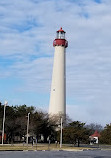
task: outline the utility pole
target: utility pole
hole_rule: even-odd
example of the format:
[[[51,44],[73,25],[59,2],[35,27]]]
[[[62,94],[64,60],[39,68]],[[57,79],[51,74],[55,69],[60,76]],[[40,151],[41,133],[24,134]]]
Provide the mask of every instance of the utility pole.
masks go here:
[[[28,139],[29,133],[28,135],[29,125],[29,117],[30,113],[28,113],[27,120],[27,139],[26,144],[27,142],[27,148],[28,146]]]
[[[7,100],[6,102],[5,100],[4,109],[3,122],[2,135],[2,146],[4,142],[4,132],[5,120],[5,111],[6,107],[8,104]]]
[[[60,148],[62,148],[62,115],[61,117],[61,122],[60,129],[61,127],[60,139]]]

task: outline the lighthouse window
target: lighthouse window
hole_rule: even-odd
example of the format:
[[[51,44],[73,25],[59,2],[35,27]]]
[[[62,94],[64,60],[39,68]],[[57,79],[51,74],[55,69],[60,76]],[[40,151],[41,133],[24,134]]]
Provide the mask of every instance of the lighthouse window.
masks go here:
[[[65,33],[63,32],[57,32],[57,38],[60,39],[65,39]]]
[[[61,32],[59,32],[59,40],[61,37]]]
[[[60,38],[63,39],[65,38],[65,36],[64,32],[60,32]]]

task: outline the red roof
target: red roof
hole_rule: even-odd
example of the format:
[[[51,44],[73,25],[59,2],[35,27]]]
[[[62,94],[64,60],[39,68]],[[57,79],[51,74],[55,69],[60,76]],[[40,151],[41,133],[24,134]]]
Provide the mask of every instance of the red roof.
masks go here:
[[[99,135],[98,131],[95,131],[93,135],[90,136],[93,137],[100,137],[100,133]]]
[[[60,30],[56,31],[59,32],[64,32],[65,34],[65,32],[62,28],[61,26]]]

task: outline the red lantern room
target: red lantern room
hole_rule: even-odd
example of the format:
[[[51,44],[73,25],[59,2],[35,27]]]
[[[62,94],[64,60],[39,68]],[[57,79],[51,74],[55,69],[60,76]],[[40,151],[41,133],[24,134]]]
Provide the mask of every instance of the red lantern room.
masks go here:
[[[62,46],[66,48],[67,46],[68,48],[68,42],[65,38],[65,31],[61,29],[63,28],[61,26],[60,31],[59,29],[56,33],[56,38],[53,42],[53,46],[55,47],[56,46]]]

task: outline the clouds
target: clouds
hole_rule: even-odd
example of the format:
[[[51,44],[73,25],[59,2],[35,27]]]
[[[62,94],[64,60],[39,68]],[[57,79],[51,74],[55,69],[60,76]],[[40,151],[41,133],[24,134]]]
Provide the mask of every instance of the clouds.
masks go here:
[[[52,43],[55,37],[55,31],[62,26],[65,31],[70,46],[67,49],[67,102],[69,109],[74,109],[68,111],[70,116],[73,117],[72,111],[76,114],[76,118],[86,121],[89,115],[92,121],[96,119],[101,122],[110,122],[110,113],[105,109],[110,109],[111,98],[110,100],[111,88],[110,84],[111,80],[111,46],[110,42],[111,34],[110,28],[111,28],[111,0],[78,0],[69,0],[71,1],[63,0],[58,1],[54,0],[41,0],[43,1],[35,0],[24,0],[20,1],[16,0],[9,1],[5,0],[1,0],[0,3],[0,78],[1,80],[0,87],[2,87],[2,92],[0,92],[0,97],[3,102],[5,97],[10,100],[10,104],[15,104],[32,103],[37,106],[45,104],[48,108],[50,89],[54,50]],[[104,120],[101,119],[103,114],[108,118]],[[99,107],[96,114],[94,115],[95,108]],[[7,82],[7,89],[4,88]],[[13,90],[9,87],[13,85]],[[7,81],[9,77],[11,81]],[[12,97],[8,96],[12,93]],[[102,112],[98,112],[100,108]]]
[[[110,110],[110,105],[107,105],[107,108],[103,107],[98,104],[98,106],[89,106],[91,105],[87,106],[73,105],[67,105],[67,110],[73,120],[77,121],[78,120],[82,122],[85,122],[87,124],[93,123],[97,124],[101,124],[102,126],[106,126],[104,125],[109,124],[110,120],[110,113],[109,108]]]

